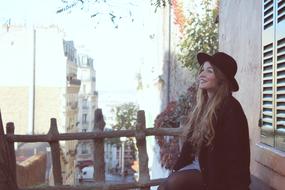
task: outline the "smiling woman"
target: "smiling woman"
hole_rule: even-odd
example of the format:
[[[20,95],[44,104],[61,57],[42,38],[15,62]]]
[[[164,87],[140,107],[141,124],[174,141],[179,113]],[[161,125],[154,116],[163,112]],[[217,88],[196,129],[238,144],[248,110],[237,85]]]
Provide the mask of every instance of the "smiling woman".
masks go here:
[[[249,137],[248,130],[247,119],[240,104],[232,95],[232,91],[237,91],[239,87],[235,79],[235,75],[237,70],[237,65],[234,59],[228,54],[222,52],[218,52],[212,56],[204,53],[199,53],[197,56],[198,63],[202,66],[198,78],[199,82],[197,96],[197,103],[192,113],[189,114],[185,139],[180,155],[173,167],[173,173],[167,178],[166,182],[159,187],[160,190],[173,190],[177,189],[184,190],[190,189],[201,190],[248,190],[250,182],[250,173],[249,169],[250,157]]]
[[[207,91],[209,97],[212,96],[213,96],[213,94],[218,85],[218,80],[215,74],[213,66],[211,65],[209,61],[205,61],[200,70],[199,77],[199,88]]]

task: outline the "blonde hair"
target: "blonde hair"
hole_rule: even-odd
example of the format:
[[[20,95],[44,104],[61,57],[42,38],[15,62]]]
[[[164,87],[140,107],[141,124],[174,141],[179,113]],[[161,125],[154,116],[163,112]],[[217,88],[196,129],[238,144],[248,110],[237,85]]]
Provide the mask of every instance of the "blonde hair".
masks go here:
[[[188,117],[188,121],[186,125],[186,132],[184,135],[187,141],[190,141],[194,149],[194,151],[199,152],[202,146],[203,145],[210,146],[215,136],[214,124],[217,119],[217,111],[225,97],[229,95],[231,92],[229,83],[225,76],[218,68],[212,65],[215,75],[218,80],[218,86],[211,100],[208,99],[207,91],[203,89],[198,88],[197,92],[196,101],[197,102],[194,108],[192,113],[190,113]],[[201,72],[202,65],[199,73]]]

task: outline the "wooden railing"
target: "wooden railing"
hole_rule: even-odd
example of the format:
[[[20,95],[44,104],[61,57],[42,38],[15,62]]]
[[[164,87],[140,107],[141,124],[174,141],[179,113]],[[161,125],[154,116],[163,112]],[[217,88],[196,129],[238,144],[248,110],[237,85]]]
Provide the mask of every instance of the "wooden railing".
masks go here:
[[[0,115],[0,189],[19,190],[81,190],[102,189],[106,190],[111,189],[117,190],[138,188],[145,190],[150,189],[150,187],[158,185],[164,181],[164,178],[150,180],[148,165],[148,157],[146,145],[146,136],[179,136],[182,132],[180,128],[162,129],[146,128],[145,121],[145,114],[143,110],[138,111],[137,115],[136,130],[104,131],[105,124],[101,109],[97,109],[95,112],[95,119],[94,132],[74,133],[65,133],[59,134],[57,126],[56,119],[52,118],[51,120],[49,132],[45,135],[18,135],[14,134],[14,124],[11,122],[6,124],[6,135],[4,132],[1,114]],[[50,144],[52,157],[53,173],[55,186],[26,188],[19,189],[16,182],[16,162],[14,146],[14,142],[47,142]],[[95,170],[94,178],[95,182],[87,186],[75,186],[63,185],[63,181],[61,173],[60,154],[60,148],[59,141],[78,140],[84,140],[87,139],[93,139],[94,143],[94,172]],[[138,150],[139,170],[139,177],[137,182],[125,182],[117,183],[105,182],[105,174],[104,167],[105,169],[104,154],[104,138],[118,138],[121,137],[135,137]]]

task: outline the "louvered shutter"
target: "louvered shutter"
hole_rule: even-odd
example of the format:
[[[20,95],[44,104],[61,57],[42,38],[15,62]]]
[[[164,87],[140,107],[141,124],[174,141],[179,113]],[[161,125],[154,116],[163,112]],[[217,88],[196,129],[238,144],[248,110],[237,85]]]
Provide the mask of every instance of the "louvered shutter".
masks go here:
[[[261,117],[262,121],[261,130],[261,142],[262,142],[271,146],[274,146],[274,133],[275,129],[274,128],[275,124],[274,113],[275,109],[274,108],[275,104],[274,97],[274,69],[275,71],[274,64],[275,60],[274,59],[274,46],[275,48],[274,39],[274,29],[275,11],[274,0],[263,0],[263,20],[262,43],[262,100],[262,113]]]
[[[276,114],[275,143],[275,147],[278,149],[285,151],[285,0],[278,0],[276,3],[276,30],[275,34],[276,42],[276,68],[277,66],[276,73],[277,82],[276,85]]]

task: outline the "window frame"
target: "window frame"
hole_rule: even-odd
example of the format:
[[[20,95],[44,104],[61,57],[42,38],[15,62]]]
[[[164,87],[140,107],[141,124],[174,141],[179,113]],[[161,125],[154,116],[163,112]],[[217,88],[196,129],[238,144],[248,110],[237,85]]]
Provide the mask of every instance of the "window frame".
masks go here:
[[[274,148],[281,151],[285,151],[285,0],[263,0],[262,9],[262,64],[261,107],[261,142]]]

